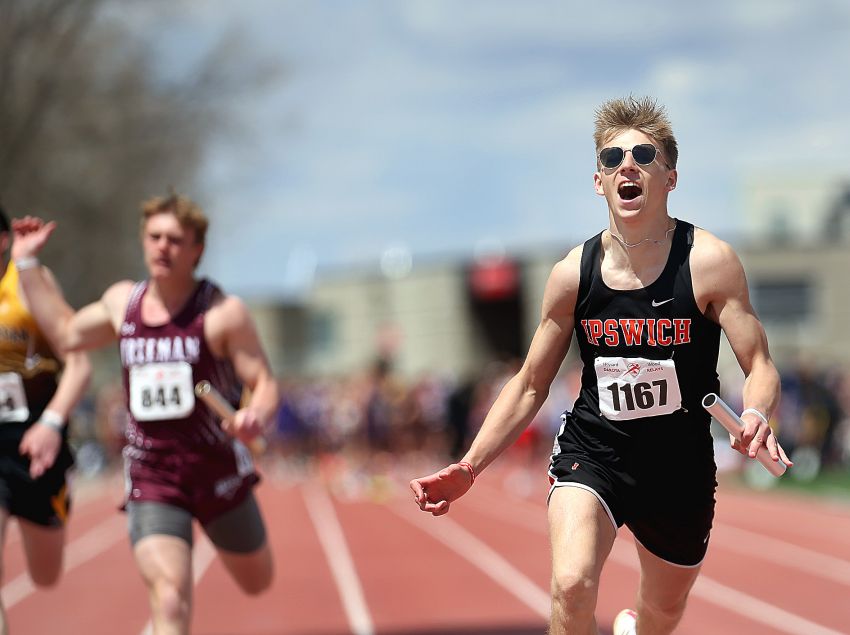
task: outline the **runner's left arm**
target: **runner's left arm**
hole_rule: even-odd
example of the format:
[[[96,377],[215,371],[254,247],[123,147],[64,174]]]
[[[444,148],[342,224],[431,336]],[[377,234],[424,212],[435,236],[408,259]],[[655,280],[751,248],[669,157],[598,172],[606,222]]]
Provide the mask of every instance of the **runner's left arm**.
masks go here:
[[[277,382],[270,369],[268,361],[259,339],[255,324],[244,302],[235,296],[228,296],[223,302],[221,308],[224,325],[224,340],[225,354],[232,362],[238,378],[250,391],[250,398],[247,405],[235,413],[232,423],[234,433],[242,439],[250,439],[262,433],[275,414],[279,404],[279,395]]]
[[[744,270],[737,255],[728,244],[705,232],[700,231],[692,259],[696,297],[704,303],[707,316],[718,323],[724,332],[745,376],[743,392],[744,413],[740,416],[745,425],[741,441],[733,443],[733,447],[753,458],[761,445],[766,445],[773,460],[781,459],[790,465],[788,458],[778,443],[768,423],[749,409],[759,411],[768,422],[780,399],[780,378],[769,352],[767,337],[763,326],[751,304]]]

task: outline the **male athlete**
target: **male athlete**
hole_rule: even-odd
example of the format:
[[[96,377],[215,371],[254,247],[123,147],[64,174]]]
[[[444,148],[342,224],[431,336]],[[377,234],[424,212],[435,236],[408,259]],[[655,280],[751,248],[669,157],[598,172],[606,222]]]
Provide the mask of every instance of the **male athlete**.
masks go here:
[[[258,481],[249,452],[240,440],[250,440],[264,429],[278,406],[278,391],[246,305],[234,296],[225,295],[208,280],[195,278],[195,269],[203,253],[208,220],[197,205],[186,197],[174,195],[147,201],[142,207],[141,237],[148,279],[141,282],[121,281],[108,288],[100,300],[73,314],[57,304],[58,297],[38,277],[24,272],[21,279],[36,315],[50,324],[65,350],[90,349],[118,341],[130,418],[124,452],[130,536],[137,565],[148,587],[155,635],[189,633],[193,577],[191,567],[192,519],[196,518],[216,548],[221,561],[244,592],[257,594],[270,586],[273,567],[264,525],[252,488]],[[193,388],[199,380],[209,380],[234,407],[238,407],[243,383],[252,391],[249,403],[223,422],[194,397]],[[16,241],[25,257],[35,258],[56,225],[29,217],[12,222]]]
[[[763,327],[751,307],[744,272],[734,250],[708,232],[669,215],[666,200],[677,184],[677,144],[664,110],[649,98],[606,101],[596,112],[594,190],[607,201],[609,228],[577,247],[554,267],[545,290],[541,318],[522,369],[503,388],[463,461],[410,483],[420,509],[439,516],[472,486],[473,479],[519,436],[543,403],[575,333],[583,364],[581,391],[572,411],[563,415],[550,466],[549,526],[553,557],[551,635],[597,634],[595,612],[600,574],[620,526],[624,524],[634,533],[641,569],[636,611],[624,610],[616,621],[615,634],[663,635],[671,633],[680,620],[707,549],[714,511],[715,473],[709,415],[700,407],[703,396],[720,388],[716,371],[721,329],[726,336],[746,376],[744,388],[743,437],[734,447],[752,457],[764,444],[773,459],[789,462],[767,424],[780,396],[779,376],[771,360]]]
[[[31,260],[19,258],[14,245],[11,252],[12,262],[6,259],[11,237],[8,217],[0,207],[0,571],[2,571],[2,555],[9,518],[13,515],[17,518],[30,578],[39,587],[49,587],[58,582],[62,569],[66,525],[70,504],[66,475],[73,462],[67,439],[67,421],[75,406],[86,390],[91,372],[88,357],[80,352],[59,356],[57,344],[44,334],[29,311],[27,299],[21,291],[18,275],[29,268],[30,274],[42,278],[45,285],[55,290],[57,302],[64,303],[56,282],[48,269]],[[0,635],[7,635],[6,615],[0,602]]]

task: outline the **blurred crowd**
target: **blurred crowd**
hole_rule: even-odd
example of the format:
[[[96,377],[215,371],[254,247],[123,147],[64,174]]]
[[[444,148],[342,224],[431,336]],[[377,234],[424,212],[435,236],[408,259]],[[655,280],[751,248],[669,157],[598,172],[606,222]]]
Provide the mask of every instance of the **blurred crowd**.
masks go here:
[[[834,367],[819,367],[806,359],[786,368],[780,368],[782,395],[779,407],[771,419],[771,425],[789,456],[796,463],[793,473],[796,478],[803,480],[813,478],[824,469],[850,469],[850,369]],[[730,387],[724,397],[731,407],[739,412],[743,409],[740,384],[732,381],[722,383]]]
[[[361,372],[332,377],[282,379],[282,399],[275,421],[265,440],[264,461],[275,469],[297,473],[312,470],[318,462],[344,466],[347,472],[381,473],[439,466],[460,458],[480,427],[489,408],[508,379],[517,371],[520,360],[493,362],[473,376],[459,378],[433,372],[408,380],[396,373],[388,359],[379,359]],[[802,364],[782,370],[782,402],[771,423],[784,447],[803,471],[817,473],[822,469],[850,467],[850,372],[823,368]],[[507,462],[515,467],[514,485],[522,492],[539,489],[563,411],[571,408],[580,386],[580,368],[574,364],[565,364],[538,416],[507,453]],[[118,382],[102,389],[94,400],[84,405],[75,421],[78,467],[82,472],[96,472],[118,462],[124,442],[125,410],[123,393]],[[742,411],[740,382],[722,379],[724,399],[737,411]],[[717,459],[722,470],[739,467],[743,458],[726,452]],[[715,426],[719,453],[728,445],[722,428]]]

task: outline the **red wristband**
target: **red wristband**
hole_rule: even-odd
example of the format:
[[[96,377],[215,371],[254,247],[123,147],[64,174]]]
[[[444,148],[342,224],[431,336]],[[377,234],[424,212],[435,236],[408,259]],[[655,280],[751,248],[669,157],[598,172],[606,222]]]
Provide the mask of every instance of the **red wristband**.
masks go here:
[[[471,464],[465,461],[463,461],[458,463],[459,466],[466,468],[469,472],[471,479],[471,484],[475,484],[474,483],[476,476],[475,472]]]

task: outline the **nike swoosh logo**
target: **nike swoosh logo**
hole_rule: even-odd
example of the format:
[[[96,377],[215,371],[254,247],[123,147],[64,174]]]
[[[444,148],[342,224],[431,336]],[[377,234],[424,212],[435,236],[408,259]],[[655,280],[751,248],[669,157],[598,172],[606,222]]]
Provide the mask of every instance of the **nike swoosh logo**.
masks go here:
[[[672,301],[674,298],[670,298],[668,299],[663,301],[657,302],[657,301],[653,299],[651,303],[652,307],[658,307],[662,305]]]

